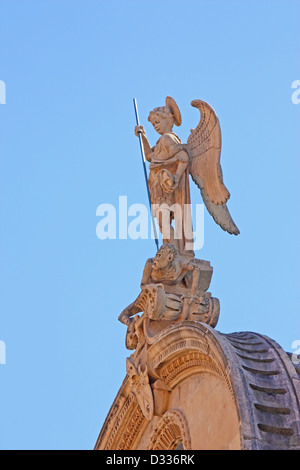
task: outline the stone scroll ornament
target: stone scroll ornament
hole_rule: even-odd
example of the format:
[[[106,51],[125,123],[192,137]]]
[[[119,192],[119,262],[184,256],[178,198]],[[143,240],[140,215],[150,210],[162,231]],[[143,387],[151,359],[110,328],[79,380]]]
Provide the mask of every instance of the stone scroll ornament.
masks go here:
[[[142,138],[145,157],[150,163],[148,183],[150,194],[153,215],[156,219],[163,237],[164,242],[176,244],[180,254],[194,256],[190,202],[189,174],[200,189],[203,201],[208,211],[218,225],[225,231],[231,234],[238,235],[239,231],[230,214],[226,204],[231,195],[224,184],[220,162],[221,146],[221,132],[218,118],[212,107],[206,102],[199,100],[195,100],[190,103],[200,111],[201,117],[198,126],[192,130],[186,144],[182,143],[180,139],[173,131],[173,125],[180,126],[182,121],[180,110],[172,97],[166,97],[166,106],[154,108],[150,113],[148,119],[152,124],[155,130],[161,136],[154,147],[150,146],[144,127],[139,125],[135,127],[135,134]],[[176,207],[181,215],[176,214]],[[173,219],[175,227],[171,226]]]

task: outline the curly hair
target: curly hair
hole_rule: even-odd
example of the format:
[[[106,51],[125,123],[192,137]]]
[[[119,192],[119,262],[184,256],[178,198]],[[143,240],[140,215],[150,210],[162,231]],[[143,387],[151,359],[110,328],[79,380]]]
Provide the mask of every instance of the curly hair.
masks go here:
[[[163,117],[164,119],[168,119],[173,126],[174,122],[174,118],[172,113],[169,108],[165,106],[166,107],[159,107],[155,108],[149,113],[148,120],[149,121],[152,123],[155,119],[156,116]]]
[[[173,255],[173,259],[175,258],[178,253],[176,246],[170,243],[164,243],[159,249],[157,253],[161,253],[167,250],[167,252],[171,252]]]

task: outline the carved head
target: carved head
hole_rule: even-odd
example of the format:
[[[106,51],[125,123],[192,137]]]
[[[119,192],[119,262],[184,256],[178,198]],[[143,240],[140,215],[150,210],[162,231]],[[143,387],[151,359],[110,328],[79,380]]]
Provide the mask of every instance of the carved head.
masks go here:
[[[164,133],[171,132],[174,124],[180,127],[181,123],[181,114],[179,109],[174,99],[170,97],[166,97],[166,106],[154,108],[150,113],[148,119],[152,124],[154,128],[159,134],[163,135]]]
[[[164,269],[172,265],[178,253],[177,249],[176,248],[173,244],[168,243],[164,243],[158,251],[153,261],[154,268],[157,269]]]

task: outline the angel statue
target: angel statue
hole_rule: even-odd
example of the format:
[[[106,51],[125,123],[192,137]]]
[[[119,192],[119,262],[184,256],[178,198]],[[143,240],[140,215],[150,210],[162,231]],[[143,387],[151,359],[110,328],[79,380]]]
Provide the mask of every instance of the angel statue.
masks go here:
[[[161,136],[154,147],[150,146],[144,127],[139,125],[135,127],[135,136],[141,135],[146,159],[150,162],[148,183],[150,194],[153,215],[156,219],[163,237],[163,243],[173,243],[181,255],[193,256],[193,237],[190,202],[189,173],[200,190],[203,201],[208,211],[219,226],[228,233],[238,235],[239,231],[231,217],[226,204],[230,195],[223,182],[222,170],[220,164],[221,142],[221,134],[219,121],[215,112],[209,104],[200,100],[191,101],[192,106],[199,109],[201,116],[198,126],[192,130],[186,144],[182,143],[180,139],[173,131],[173,125],[180,126],[182,121],[180,111],[174,99],[168,96],[164,106],[155,108],[151,111],[148,118],[156,131]],[[174,219],[175,228],[171,225]]]

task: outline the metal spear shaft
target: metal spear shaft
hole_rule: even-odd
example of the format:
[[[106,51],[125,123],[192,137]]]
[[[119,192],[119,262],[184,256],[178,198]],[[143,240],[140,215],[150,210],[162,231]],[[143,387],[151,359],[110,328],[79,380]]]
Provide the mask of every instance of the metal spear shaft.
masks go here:
[[[146,165],[146,161],[143,143],[141,133],[139,133],[139,139],[142,158],[143,167],[146,185],[148,198],[149,202],[151,216],[153,229],[157,251],[159,248],[158,236],[157,233],[155,223],[151,207],[151,201],[149,188],[148,181]],[[137,126],[140,126],[139,116],[138,111],[137,104],[137,100],[134,98],[133,100]]]

